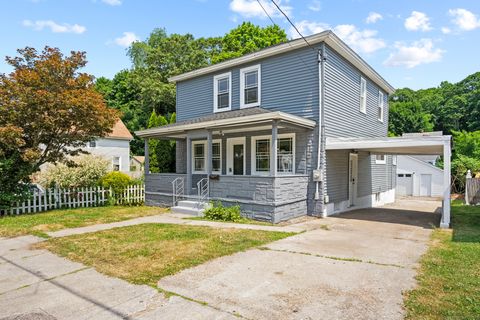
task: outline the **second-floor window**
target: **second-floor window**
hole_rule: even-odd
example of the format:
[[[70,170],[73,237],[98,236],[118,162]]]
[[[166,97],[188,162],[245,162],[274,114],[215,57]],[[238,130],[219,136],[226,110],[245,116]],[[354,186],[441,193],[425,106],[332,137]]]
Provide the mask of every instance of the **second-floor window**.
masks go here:
[[[363,77],[361,77],[360,82],[360,110],[362,113],[366,113],[367,100],[367,96],[366,81]]]
[[[252,107],[260,105],[261,93],[261,82],[260,65],[248,67],[240,70],[240,107],[243,108]]]
[[[231,110],[231,72],[219,75],[214,77],[214,112],[228,111]]]
[[[378,120],[382,122],[383,122],[384,118],[384,96],[382,92],[380,91],[379,90],[378,103]]]

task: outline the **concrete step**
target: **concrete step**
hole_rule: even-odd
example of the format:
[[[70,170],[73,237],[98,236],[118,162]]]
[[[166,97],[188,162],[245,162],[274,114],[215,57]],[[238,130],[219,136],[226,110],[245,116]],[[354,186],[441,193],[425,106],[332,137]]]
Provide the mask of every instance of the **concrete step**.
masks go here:
[[[196,208],[194,209],[201,208],[206,208],[208,205],[208,203],[203,203],[198,201],[190,200],[182,200],[178,202],[178,206],[183,207]]]
[[[171,212],[175,213],[186,214],[194,216],[199,216],[199,217],[203,216],[204,209],[199,209],[190,207],[180,206],[176,206],[171,208]]]

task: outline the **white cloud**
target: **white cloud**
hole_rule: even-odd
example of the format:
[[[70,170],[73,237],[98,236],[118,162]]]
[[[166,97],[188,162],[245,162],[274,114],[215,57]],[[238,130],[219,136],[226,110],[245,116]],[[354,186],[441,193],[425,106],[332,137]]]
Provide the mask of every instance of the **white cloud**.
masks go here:
[[[450,28],[446,27],[442,27],[441,30],[442,33],[445,34],[450,34],[452,32]]]
[[[308,7],[308,9],[312,10],[313,11],[317,12],[321,10],[321,2],[318,0],[313,0]]]
[[[465,9],[459,8],[455,9],[453,9],[449,10],[449,15],[453,17],[453,18],[452,22],[462,30],[466,31],[470,31],[480,27],[480,21],[477,16],[473,13]]]
[[[410,46],[402,42],[396,42],[395,44],[396,52],[390,54],[386,61],[385,59],[384,65],[392,67],[399,67],[403,66],[407,68],[413,68],[421,64],[426,64],[440,61],[445,51],[434,47],[434,42],[430,39],[423,39],[413,42]]]
[[[376,12],[370,12],[367,18],[366,19],[366,23],[368,24],[372,24],[377,22],[378,21],[383,19],[383,16],[380,14]]]
[[[103,3],[113,6],[118,6],[122,4],[122,1],[120,0],[102,0]]]
[[[230,3],[230,10],[244,17],[249,18],[254,17],[265,18],[267,17],[265,13],[262,8],[256,0],[232,0]],[[272,2],[265,0],[260,0],[263,7],[271,17],[278,17],[283,16],[278,10]],[[287,5],[282,5],[282,1],[276,0],[276,2],[279,6],[287,15],[291,16],[292,11],[292,7]],[[285,1],[286,3],[289,1]]]
[[[70,33],[81,34],[86,31],[86,27],[81,25],[75,24],[72,25],[67,23],[59,24],[51,20],[39,20],[35,21],[27,20],[22,21],[23,26],[32,28],[34,30],[40,31],[48,27],[52,32],[57,33]]]
[[[369,29],[361,30],[357,29],[357,27],[353,25],[339,25],[333,28],[331,28],[328,24],[303,20],[296,24],[299,31],[305,36],[331,29],[338,36],[355,50],[364,53],[372,53],[387,46],[382,39],[376,37],[378,31]],[[292,26],[289,31],[291,38],[298,38],[299,36]]]
[[[410,31],[416,31],[420,30],[423,31],[427,31],[432,30],[432,27],[430,26],[429,17],[424,13],[416,11],[413,11],[410,16],[406,19],[404,24],[406,29]]]
[[[114,43],[120,46],[126,47],[130,46],[132,42],[139,41],[140,39],[135,33],[131,32],[123,32],[123,36],[121,37],[116,38],[114,41]]]

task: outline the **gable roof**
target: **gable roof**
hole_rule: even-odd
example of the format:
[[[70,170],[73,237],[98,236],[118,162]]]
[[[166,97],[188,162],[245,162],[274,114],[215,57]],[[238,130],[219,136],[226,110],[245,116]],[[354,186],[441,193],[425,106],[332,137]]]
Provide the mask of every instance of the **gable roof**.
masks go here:
[[[306,42],[301,38],[279,44],[236,58],[231,59],[212,65],[175,76],[169,78],[169,82],[176,82],[185,80],[210,73],[234,67],[243,64],[255,61],[272,56],[291,51],[308,46]],[[381,88],[391,95],[396,90],[389,83],[354,51],[337,36],[330,29],[310,36],[305,37],[309,44],[312,45],[324,42],[330,46],[344,58],[365,74]]]
[[[145,161],[145,156],[134,156],[131,158],[141,164],[143,164]]]
[[[133,140],[133,136],[132,135],[125,125],[121,119],[118,119],[116,123],[114,125],[112,129],[112,132],[108,134],[105,138],[120,139]]]

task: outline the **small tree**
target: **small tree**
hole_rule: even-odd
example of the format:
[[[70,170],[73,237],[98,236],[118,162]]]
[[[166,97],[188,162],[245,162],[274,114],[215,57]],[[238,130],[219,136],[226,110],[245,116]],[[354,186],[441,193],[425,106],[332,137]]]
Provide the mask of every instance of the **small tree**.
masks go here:
[[[39,170],[42,164],[68,161],[69,157],[78,155],[87,142],[97,137],[101,137],[109,133],[118,116],[117,112],[107,107],[101,94],[94,89],[93,76],[77,71],[86,65],[86,52],[71,52],[70,56],[64,56],[58,48],[45,47],[41,53],[33,48],[27,47],[18,51],[19,57],[6,57],[6,62],[15,69],[8,75],[0,73],[0,136],[0,206],[9,206],[12,199],[21,197],[24,186],[30,179],[30,175]]]

